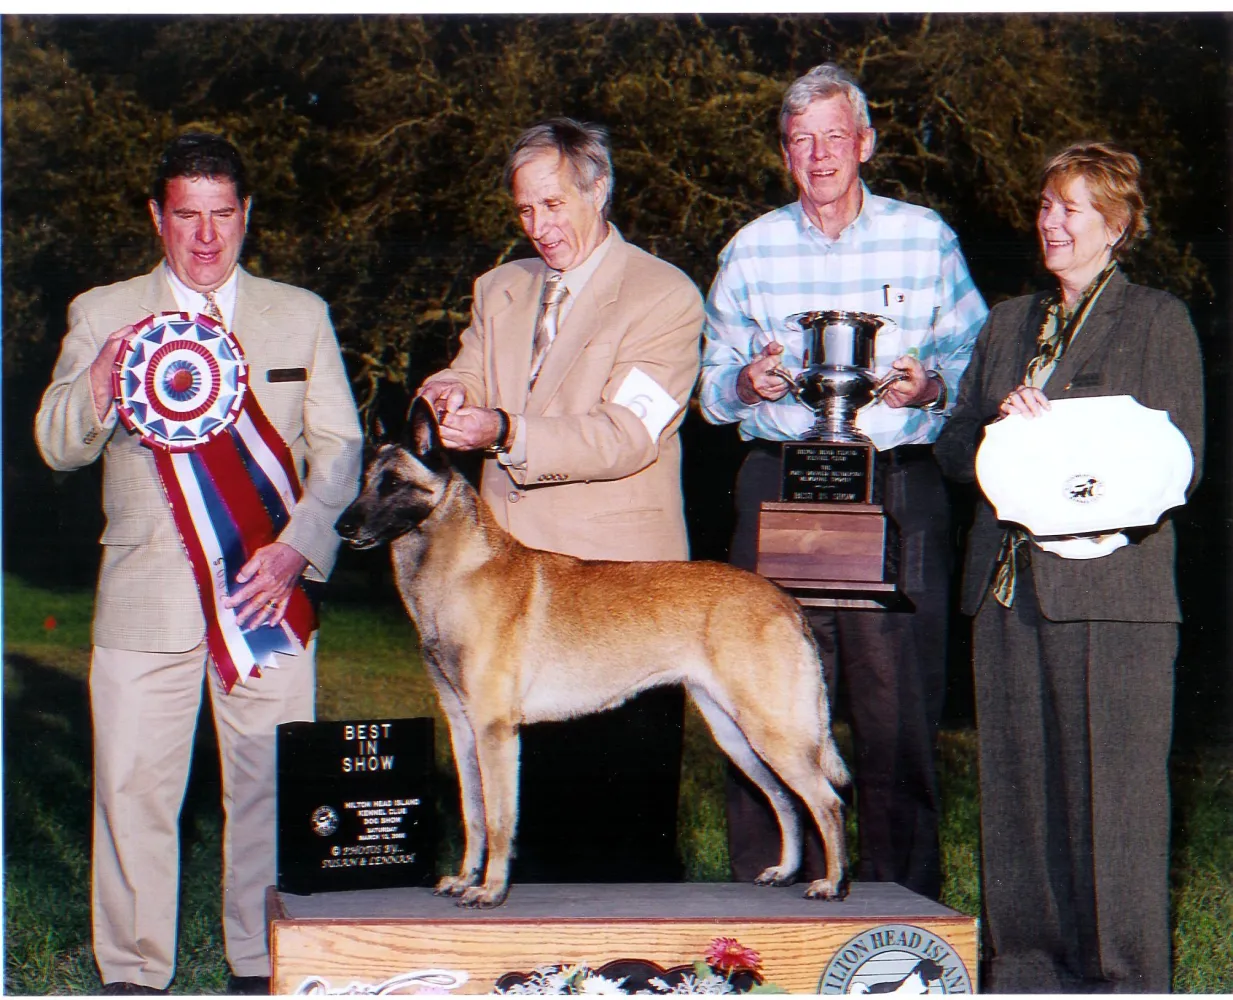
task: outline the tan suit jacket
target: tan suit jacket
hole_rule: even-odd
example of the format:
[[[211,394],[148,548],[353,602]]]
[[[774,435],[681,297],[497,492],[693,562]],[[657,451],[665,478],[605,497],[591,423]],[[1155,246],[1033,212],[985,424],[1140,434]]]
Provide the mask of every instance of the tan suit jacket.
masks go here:
[[[451,368],[428,379],[453,378],[466,386],[468,403],[525,414],[526,469],[508,468],[489,458],[484,464],[481,493],[501,524],[526,545],[585,557],[623,560],[688,559],[688,546],[681,494],[679,427],[700,367],[701,296],[690,279],[671,265],[627,243],[613,230],[613,244],[561,324],[532,391],[528,392],[532,344],[547,268],[538,258],[507,263],[482,276],[475,285],[472,321]],[[633,410],[612,401],[624,379],[636,367],[656,381],[681,407],[655,441]]]
[[[192,573],[158,477],[152,453],[109,414],[105,423],[98,420],[90,390],[89,367],[110,333],[153,313],[178,309],[161,265],[149,274],[88,291],[70,303],[68,332],[36,418],[36,440],[46,463],[56,470],[73,470],[104,457],[103,503],[106,521],[93,627],[93,643],[105,647],[167,653],[191,650],[204,638],[204,619]],[[290,446],[304,490],[281,539],[309,559],[308,576],[322,581],[331,572],[339,542],[333,523],[357,493],[363,440],[354,402],[325,302],[306,290],[249,275],[241,269],[233,327],[250,364],[250,385],[266,416]],[[306,368],[305,381],[267,382],[270,369]]]

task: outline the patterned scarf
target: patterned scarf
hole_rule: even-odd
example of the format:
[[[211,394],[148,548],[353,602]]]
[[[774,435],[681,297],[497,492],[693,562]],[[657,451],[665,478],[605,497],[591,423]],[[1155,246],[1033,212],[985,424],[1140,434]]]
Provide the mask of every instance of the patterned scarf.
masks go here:
[[[1028,361],[1023,384],[1039,388],[1043,386],[1079,331],[1096,300],[1117,268],[1116,262],[1111,261],[1088,285],[1073,312],[1067,317],[1059,291],[1054,291],[1044,301],[1044,316],[1037,337],[1037,353]],[[1030,536],[1023,528],[1011,527],[1005,531],[997,560],[993,588],[994,596],[1001,605],[1010,609],[1013,603],[1019,566],[1027,553],[1022,549]]]

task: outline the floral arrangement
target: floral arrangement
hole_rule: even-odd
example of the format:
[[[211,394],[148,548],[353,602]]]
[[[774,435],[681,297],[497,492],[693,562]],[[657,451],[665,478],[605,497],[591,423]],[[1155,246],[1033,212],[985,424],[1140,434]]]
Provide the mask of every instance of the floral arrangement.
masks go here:
[[[607,994],[640,995],[769,993],[784,993],[782,989],[762,981],[760,955],[731,937],[717,937],[711,941],[702,959],[691,964],[665,969],[653,962],[634,959],[614,960],[594,969],[585,964],[539,966],[530,973],[507,973],[496,982],[494,993],[510,995],[548,994],[557,995]]]

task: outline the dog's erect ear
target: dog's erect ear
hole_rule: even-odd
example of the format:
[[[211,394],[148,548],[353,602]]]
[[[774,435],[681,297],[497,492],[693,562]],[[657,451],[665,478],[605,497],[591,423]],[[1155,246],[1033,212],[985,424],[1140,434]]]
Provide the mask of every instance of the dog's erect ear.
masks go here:
[[[422,397],[417,397],[413,402],[404,445],[423,464],[432,471],[440,471],[449,465],[448,458],[441,443],[438,421],[433,407]]]

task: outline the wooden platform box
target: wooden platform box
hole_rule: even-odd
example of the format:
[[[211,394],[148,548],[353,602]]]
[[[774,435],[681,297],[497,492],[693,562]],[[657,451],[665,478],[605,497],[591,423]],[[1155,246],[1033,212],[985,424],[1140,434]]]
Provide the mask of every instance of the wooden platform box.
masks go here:
[[[972,993],[976,982],[977,921],[890,883],[857,883],[843,903],[804,900],[801,886],[780,888],[698,883],[626,885],[515,885],[505,906],[490,911],[465,910],[425,889],[389,889],[297,896],[268,890],[273,993],[491,993],[496,988],[543,986],[551,977],[572,977],[573,992],[667,991],[675,987],[728,982],[741,993],[758,983],[794,993],[890,992],[900,985],[909,992]]]

